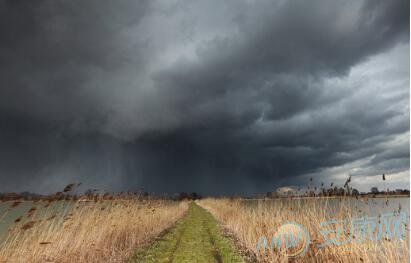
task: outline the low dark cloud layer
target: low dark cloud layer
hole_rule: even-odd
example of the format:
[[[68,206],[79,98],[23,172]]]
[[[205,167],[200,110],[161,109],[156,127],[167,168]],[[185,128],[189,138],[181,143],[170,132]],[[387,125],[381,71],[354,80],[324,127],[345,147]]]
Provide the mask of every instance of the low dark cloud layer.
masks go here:
[[[311,176],[317,181],[338,181],[350,173],[359,181],[383,173],[392,174],[398,187],[409,181],[409,2],[400,0],[388,1],[220,1],[32,1],[0,1],[0,191],[54,191],[69,182],[80,181],[87,187],[111,190],[136,190],[142,188],[157,192],[196,191],[203,193],[241,193],[264,192],[281,185],[304,185]]]

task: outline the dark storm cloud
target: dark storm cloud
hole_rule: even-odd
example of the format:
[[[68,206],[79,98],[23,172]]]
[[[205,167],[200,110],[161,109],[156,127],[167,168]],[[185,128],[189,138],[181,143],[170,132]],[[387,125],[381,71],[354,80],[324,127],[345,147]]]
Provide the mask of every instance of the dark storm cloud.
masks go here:
[[[206,193],[261,192],[282,184],[303,184],[304,177],[318,172],[318,177],[334,177],[326,171],[360,162],[355,173],[359,176],[408,171],[409,151],[405,146],[410,139],[393,144],[409,132],[409,60],[403,53],[409,54],[409,1],[228,1],[222,2],[198,1],[0,1],[0,93],[1,191],[30,189],[40,191],[62,186],[69,181],[82,181],[87,185],[112,190],[145,188],[154,191],[198,191]]]

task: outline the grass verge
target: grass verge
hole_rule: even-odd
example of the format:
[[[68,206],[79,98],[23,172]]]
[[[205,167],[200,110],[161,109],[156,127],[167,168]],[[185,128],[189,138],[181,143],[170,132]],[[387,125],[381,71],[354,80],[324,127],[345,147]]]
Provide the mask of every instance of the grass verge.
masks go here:
[[[192,202],[189,207],[187,215],[176,223],[175,227],[148,248],[139,249],[131,259],[129,263],[144,262],[204,262],[208,263],[215,262],[244,262],[240,255],[236,250],[233,241],[222,234],[216,220],[209,212]]]

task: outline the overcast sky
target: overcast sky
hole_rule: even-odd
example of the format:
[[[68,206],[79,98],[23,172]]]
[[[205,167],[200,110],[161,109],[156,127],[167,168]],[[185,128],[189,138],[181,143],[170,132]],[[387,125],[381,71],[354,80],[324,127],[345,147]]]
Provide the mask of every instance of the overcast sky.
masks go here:
[[[366,190],[375,185],[381,188],[409,188],[409,120],[410,116],[409,85],[409,0],[336,1],[322,0],[299,1],[247,0],[204,1],[180,0],[157,1],[49,0],[38,1],[0,0],[0,191],[17,191],[54,192],[71,182],[82,182],[84,186],[112,191],[144,189],[157,192],[195,191],[205,194],[262,193],[286,185],[307,185],[311,177],[316,184],[333,182],[341,186],[350,173],[353,177],[353,187]],[[381,173],[387,174],[387,181],[382,182]]]

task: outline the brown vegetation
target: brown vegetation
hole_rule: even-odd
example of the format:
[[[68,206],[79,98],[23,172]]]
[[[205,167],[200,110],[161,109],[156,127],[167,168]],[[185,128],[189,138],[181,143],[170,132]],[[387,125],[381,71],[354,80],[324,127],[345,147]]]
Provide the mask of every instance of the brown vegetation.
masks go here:
[[[348,220],[359,217],[353,213],[357,212],[364,216],[368,215],[370,211],[356,211],[349,204],[349,198],[338,199],[340,203],[338,210],[332,213],[326,208],[330,198],[297,199],[285,198],[267,201],[261,200],[248,201],[240,199],[219,199],[209,198],[198,201],[199,204],[211,212],[221,223],[238,241],[240,246],[255,254],[259,262],[310,262],[407,262],[409,255],[409,238],[407,233],[407,240],[382,238],[378,241],[365,241],[361,243],[352,242],[342,245],[330,245],[320,248],[316,246],[325,243],[324,238],[319,229],[320,223],[334,218]],[[290,221],[297,222],[306,227],[311,237],[310,245],[306,254],[299,258],[289,259],[284,252],[274,249],[265,249],[257,250],[257,244],[260,237],[266,236],[269,242],[276,231],[283,224]],[[350,234],[346,232],[342,234],[346,237]],[[246,202],[255,202],[251,204]]]
[[[30,219],[26,216],[17,218],[5,241],[0,244],[0,261],[13,262],[122,262],[127,259],[135,248],[143,245],[155,237],[161,232],[172,225],[187,210],[187,203],[162,200],[129,198],[122,199],[113,197],[112,200],[97,200],[97,202],[65,201],[55,201],[46,208],[41,204],[42,209],[31,209],[29,215]]]

